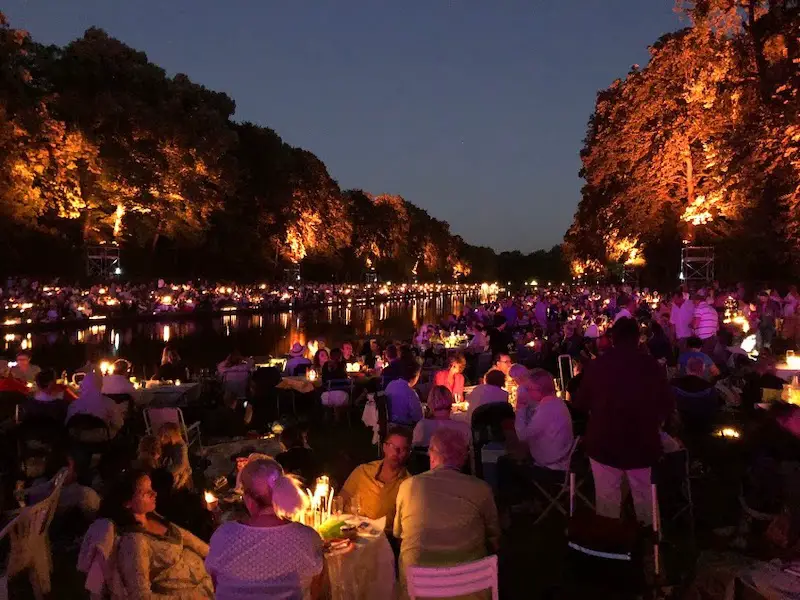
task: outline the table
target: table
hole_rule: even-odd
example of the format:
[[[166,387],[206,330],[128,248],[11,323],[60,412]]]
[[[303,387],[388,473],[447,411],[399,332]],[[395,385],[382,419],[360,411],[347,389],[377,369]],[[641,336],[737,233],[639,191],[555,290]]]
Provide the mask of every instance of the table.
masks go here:
[[[315,382],[309,381],[305,376],[284,376],[281,381],[277,386],[278,389],[289,389],[304,394],[313,392],[317,387],[321,386],[322,382],[319,378]]]
[[[382,524],[386,521],[382,520],[372,521],[373,525],[380,533],[375,536],[359,535],[352,548],[340,553],[326,554],[326,562],[330,583],[332,600],[389,600],[393,599],[396,579],[394,555],[384,532]],[[347,515],[343,515],[342,519],[348,521],[353,519]]]
[[[259,453],[274,456],[281,452],[280,444],[276,436],[267,436],[269,437],[251,439],[247,438],[234,440],[204,447],[198,454],[208,459],[210,464],[205,471],[206,478],[212,482],[219,477],[230,473],[235,466],[231,456],[249,448],[255,453]]]
[[[201,388],[199,383],[194,382],[190,383],[182,383],[179,385],[156,385],[136,390],[132,394],[135,405],[140,406],[147,406],[155,401],[162,406],[175,406],[181,403],[188,404],[198,399],[200,394]]]

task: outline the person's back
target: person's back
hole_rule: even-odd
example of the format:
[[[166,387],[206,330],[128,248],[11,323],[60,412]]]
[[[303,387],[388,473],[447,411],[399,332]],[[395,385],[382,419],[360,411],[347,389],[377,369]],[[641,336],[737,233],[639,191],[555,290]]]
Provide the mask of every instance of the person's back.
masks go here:
[[[488,383],[484,383],[476,386],[469,395],[467,399],[469,403],[468,415],[471,421],[472,414],[478,407],[493,403],[507,403],[509,398],[509,394],[499,386]]]
[[[404,379],[396,379],[387,385],[385,391],[388,401],[391,423],[412,427],[423,418],[422,407],[418,396],[408,381]],[[418,375],[413,379],[416,381]]]
[[[394,529],[400,528],[402,535],[401,560],[405,565],[452,565],[479,559],[487,555],[485,515],[495,512],[493,495],[490,486],[484,481],[451,468],[440,467],[408,479],[401,484],[397,502],[397,514],[401,519]]]
[[[615,347],[587,365],[584,378],[576,399],[576,407],[590,413],[586,437],[587,452],[590,457],[604,464],[621,469],[628,469],[651,466],[660,454],[660,443],[659,432],[662,424],[672,411],[673,402],[664,370],[654,358],[633,347]]]
[[[292,522],[272,527],[255,527],[237,522],[228,522],[219,527],[212,537],[210,543],[211,551],[206,561],[207,569],[215,576],[216,596],[219,600],[244,600],[262,598],[271,598],[283,600],[301,600],[307,597],[303,592],[311,587],[311,580],[321,571],[322,540],[314,530],[300,523]]]

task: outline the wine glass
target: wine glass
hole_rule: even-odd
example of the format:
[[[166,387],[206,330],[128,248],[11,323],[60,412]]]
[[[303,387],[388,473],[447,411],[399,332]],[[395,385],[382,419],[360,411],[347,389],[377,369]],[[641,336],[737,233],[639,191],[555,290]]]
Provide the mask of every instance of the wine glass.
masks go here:
[[[361,502],[359,496],[353,496],[350,501],[350,512],[358,521],[360,518],[361,507],[362,509]]]
[[[344,511],[344,500],[342,496],[337,495],[333,497],[331,505],[331,514],[338,517],[342,515]]]

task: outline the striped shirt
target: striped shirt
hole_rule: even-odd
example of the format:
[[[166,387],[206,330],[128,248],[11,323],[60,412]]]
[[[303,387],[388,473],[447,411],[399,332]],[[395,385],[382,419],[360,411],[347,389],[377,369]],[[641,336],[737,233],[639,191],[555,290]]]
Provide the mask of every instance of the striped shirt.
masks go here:
[[[696,305],[694,313],[695,324],[694,331],[695,335],[702,340],[708,339],[717,334],[718,326],[718,321],[719,317],[717,311],[706,302],[702,301]]]

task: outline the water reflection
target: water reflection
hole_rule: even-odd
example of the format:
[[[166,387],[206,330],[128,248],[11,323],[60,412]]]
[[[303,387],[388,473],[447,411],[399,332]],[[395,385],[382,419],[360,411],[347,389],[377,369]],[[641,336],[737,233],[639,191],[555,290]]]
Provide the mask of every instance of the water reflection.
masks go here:
[[[410,339],[414,331],[424,322],[436,322],[447,314],[460,312],[465,303],[476,302],[476,297],[462,295],[380,303],[374,306],[351,301],[345,306],[330,306],[314,310],[273,314],[225,314],[219,317],[165,322],[142,322],[110,327],[100,324],[78,329],[45,332],[9,333],[5,335],[5,355],[10,358],[20,348],[31,349],[35,363],[47,368],[75,370],[89,360],[122,357],[134,363],[138,375],[153,373],[165,342],[170,342],[188,363],[198,368],[212,366],[223,358],[236,346],[243,354],[257,356],[285,354],[295,341],[305,345],[309,340],[322,340],[329,346],[339,345],[343,340],[360,341],[370,337]]]

